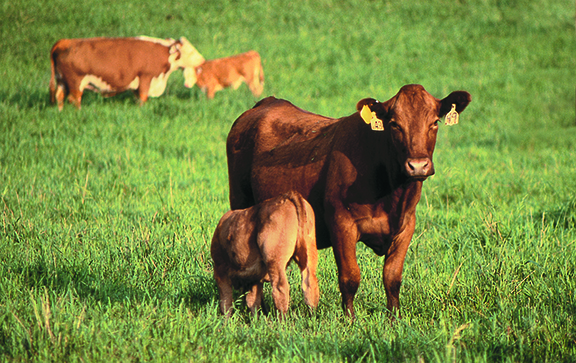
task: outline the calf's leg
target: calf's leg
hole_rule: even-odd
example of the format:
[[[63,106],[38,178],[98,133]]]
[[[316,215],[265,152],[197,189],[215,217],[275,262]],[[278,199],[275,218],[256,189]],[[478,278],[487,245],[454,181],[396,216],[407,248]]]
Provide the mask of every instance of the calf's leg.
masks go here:
[[[233,287],[230,278],[226,275],[219,272],[217,267],[215,266],[214,272],[214,276],[216,281],[219,292],[220,304],[220,309],[222,314],[228,317],[231,315],[232,306],[233,302]]]
[[[282,315],[286,314],[288,310],[290,301],[290,288],[286,274],[285,267],[286,269],[286,264],[280,264],[276,263],[274,266],[268,267],[268,271],[272,288],[272,294],[274,303],[276,308],[280,313]]]
[[[317,277],[316,273],[318,257],[318,253],[316,247],[315,238],[310,241],[304,243],[303,249],[305,252],[304,257],[298,253],[295,254],[295,260],[299,267],[301,272],[301,286],[306,304],[313,309],[317,307],[319,300],[319,290]]]
[[[262,304],[262,294],[263,284],[260,282],[253,285],[247,293],[245,297],[246,304],[252,314],[256,315],[258,310]]]

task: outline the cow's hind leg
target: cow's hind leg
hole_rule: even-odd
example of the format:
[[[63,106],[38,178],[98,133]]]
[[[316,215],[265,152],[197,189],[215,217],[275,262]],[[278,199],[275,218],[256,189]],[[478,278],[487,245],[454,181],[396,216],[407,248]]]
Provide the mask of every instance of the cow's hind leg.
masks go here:
[[[58,84],[59,91],[57,88],[56,94],[56,98],[62,97],[62,105],[63,103],[63,99],[66,93],[66,87],[67,85],[68,101],[72,104],[78,109],[82,108],[81,107],[81,102],[83,94],[83,90],[84,88],[81,84],[81,80],[73,77],[62,80],[67,84],[63,87],[59,87],[62,85],[59,81]],[[60,108],[60,101],[59,103],[59,110]]]
[[[250,170],[248,162],[248,155],[250,151],[246,150],[236,151],[232,151],[233,146],[227,145],[228,164],[229,188],[230,191],[229,196],[231,210],[248,208],[255,205],[255,202],[250,180]]]
[[[66,97],[66,90],[65,85],[59,83],[58,85],[57,83],[53,96],[51,93],[51,99],[52,103],[57,103],[59,111],[62,111],[64,105],[64,101]]]

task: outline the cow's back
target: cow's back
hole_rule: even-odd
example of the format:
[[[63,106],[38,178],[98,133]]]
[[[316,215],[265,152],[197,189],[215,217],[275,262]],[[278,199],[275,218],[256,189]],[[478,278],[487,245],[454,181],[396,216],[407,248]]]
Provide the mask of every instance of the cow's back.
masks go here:
[[[171,68],[168,62],[169,48],[159,43],[133,38],[88,38],[86,39],[65,39],[66,48],[60,47],[57,59],[57,67],[63,70],[69,69],[78,74],[93,74],[120,88],[133,80],[136,74],[141,73],[158,74],[166,72]],[[121,68],[124,72],[118,72]]]
[[[262,201],[293,190],[299,192],[313,207],[316,217],[318,235],[326,235],[325,226],[317,224],[323,210],[324,170],[325,162],[333,145],[335,130],[338,126],[338,120],[303,111],[287,101],[268,96],[239,117],[233,125],[227,140],[227,150],[231,209],[246,208]]]

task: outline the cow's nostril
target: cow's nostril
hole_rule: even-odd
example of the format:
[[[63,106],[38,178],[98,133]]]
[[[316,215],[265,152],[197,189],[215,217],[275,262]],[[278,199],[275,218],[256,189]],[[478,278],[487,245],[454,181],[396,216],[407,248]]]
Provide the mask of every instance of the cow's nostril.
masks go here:
[[[408,163],[410,168],[413,170],[424,168],[428,165],[428,162],[426,161],[422,161],[424,162],[410,162]]]
[[[426,158],[422,159],[411,159],[407,160],[406,165],[406,171],[409,176],[416,177],[428,176],[433,174],[433,169],[432,164],[430,159]]]

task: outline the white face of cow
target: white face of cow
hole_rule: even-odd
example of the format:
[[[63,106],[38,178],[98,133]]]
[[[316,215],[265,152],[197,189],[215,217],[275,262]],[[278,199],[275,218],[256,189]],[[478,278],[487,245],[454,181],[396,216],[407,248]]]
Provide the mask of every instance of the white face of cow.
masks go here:
[[[185,79],[185,87],[190,88],[191,88],[196,84],[197,80],[196,70],[193,68],[184,68],[183,75]]]
[[[180,52],[180,58],[175,61],[179,68],[184,68],[184,72],[185,84],[186,87],[192,87],[196,82],[196,73],[195,68],[199,66],[205,62],[205,59],[196,49],[185,37],[181,37],[180,40],[179,50]]]

